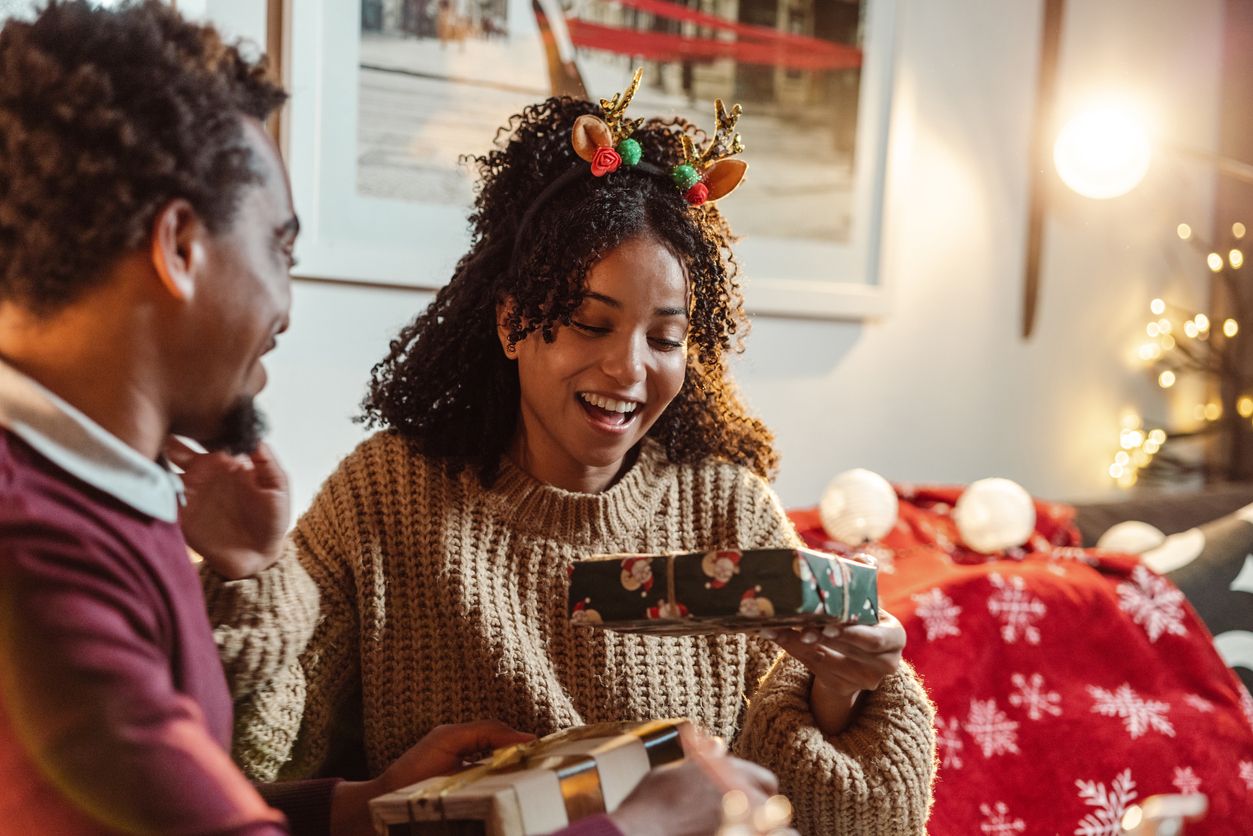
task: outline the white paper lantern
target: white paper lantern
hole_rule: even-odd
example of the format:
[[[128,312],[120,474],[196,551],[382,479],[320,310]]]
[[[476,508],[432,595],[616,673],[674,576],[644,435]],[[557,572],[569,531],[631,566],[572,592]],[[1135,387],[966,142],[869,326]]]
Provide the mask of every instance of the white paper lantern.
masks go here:
[[[896,494],[889,482],[880,475],[864,469],[854,469],[838,474],[826,488],[819,507],[820,516],[824,529],[830,537],[848,545],[857,545],[882,538],[892,529],[896,522],[899,508]]]
[[[1034,530],[1036,518],[1033,501],[1027,491],[1013,481],[1002,478],[988,478],[971,483],[959,498],[952,514],[962,540],[969,548],[982,553],[992,553],[1020,546],[1027,542]]]
[[[1131,554],[1142,554],[1163,544],[1167,538],[1161,530],[1145,522],[1131,520],[1119,523],[1108,529],[1097,541],[1096,547],[1106,550]]]

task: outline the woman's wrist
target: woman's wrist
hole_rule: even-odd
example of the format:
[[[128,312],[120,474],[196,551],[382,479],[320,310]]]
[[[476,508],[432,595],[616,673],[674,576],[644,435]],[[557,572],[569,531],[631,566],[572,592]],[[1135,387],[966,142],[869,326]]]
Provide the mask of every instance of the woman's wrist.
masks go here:
[[[863,691],[856,689],[849,689],[833,683],[826,679],[815,676],[810,691],[811,710],[814,716],[817,727],[828,737],[839,734],[848,726],[856,707],[857,699]]]
[[[378,779],[370,781],[343,781],[336,785],[332,798],[330,829],[331,836],[366,836],[375,833],[369,807],[369,800],[386,793],[386,789]]]

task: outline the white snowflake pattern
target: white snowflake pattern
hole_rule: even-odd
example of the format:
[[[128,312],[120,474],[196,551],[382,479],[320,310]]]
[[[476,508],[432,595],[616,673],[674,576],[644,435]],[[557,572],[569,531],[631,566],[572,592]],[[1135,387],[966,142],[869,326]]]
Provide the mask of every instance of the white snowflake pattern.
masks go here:
[[[1074,831],[1075,836],[1117,836],[1122,832],[1121,821],[1128,805],[1136,798],[1135,785],[1129,768],[1124,770],[1115,777],[1108,792],[1103,782],[1076,780],[1075,784],[1078,789],[1078,797],[1087,805],[1097,809],[1085,815]]]
[[[989,580],[997,591],[988,598],[988,611],[1002,622],[1001,635],[1005,643],[1016,643],[1021,636],[1028,644],[1039,644],[1041,635],[1035,623],[1047,613],[1045,604],[1026,590],[1023,578],[1019,576],[1011,576],[1007,582],[999,573],[990,573]]]
[[[1180,794],[1187,795],[1195,794],[1199,793],[1201,782],[1200,778],[1196,775],[1192,767],[1175,767],[1172,782]]]
[[[1250,728],[1253,729],[1253,695],[1241,684],[1240,688],[1241,692],[1241,709]]]
[[[1060,694],[1055,691],[1046,691],[1043,676],[1038,673],[1032,673],[1029,678],[1016,672],[1011,678],[1011,682],[1018,690],[1009,696],[1009,701],[1012,706],[1026,709],[1029,720],[1038,721],[1046,714],[1059,717],[1062,713],[1060,706]]]
[[[1253,761],[1241,761],[1239,765],[1239,776],[1248,790],[1253,790]]]
[[[1204,713],[1213,712],[1214,706],[1212,702],[1194,693],[1189,693],[1184,696],[1184,701],[1190,706],[1199,712]]]
[[[999,836],[1004,836],[1004,834],[1020,833],[1025,830],[1024,820],[1011,816],[1007,805],[1000,800],[991,805],[980,803],[980,812],[985,819],[980,824],[981,833]]]
[[[964,765],[960,754],[965,745],[960,734],[960,723],[957,718],[945,719],[937,716],[935,723],[937,734],[937,746],[940,755],[942,768],[960,769]]]
[[[961,631],[957,624],[957,619],[963,608],[955,604],[940,588],[936,587],[926,592],[912,595],[912,600],[917,604],[916,615],[924,622],[927,640],[931,641],[948,636],[961,636]]]
[[[1122,718],[1126,729],[1131,739],[1136,739],[1151,729],[1173,738],[1175,733],[1172,723],[1165,716],[1170,707],[1166,702],[1142,699],[1126,682],[1113,692],[1094,686],[1088,686],[1088,690],[1095,701],[1091,711],[1104,716]]]
[[[997,705],[994,698],[986,700],[973,700],[970,705],[968,718],[965,724],[965,729],[981,748],[985,758],[1008,753],[1018,754],[1017,737],[1018,722],[1010,719]]]
[[[1187,635],[1187,629],[1183,626],[1184,613],[1182,606],[1184,599],[1183,593],[1169,581],[1152,573],[1143,566],[1136,566],[1129,581],[1120,582],[1117,587],[1120,609],[1129,615],[1134,622],[1143,627],[1150,641],[1154,643],[1164,634]]]

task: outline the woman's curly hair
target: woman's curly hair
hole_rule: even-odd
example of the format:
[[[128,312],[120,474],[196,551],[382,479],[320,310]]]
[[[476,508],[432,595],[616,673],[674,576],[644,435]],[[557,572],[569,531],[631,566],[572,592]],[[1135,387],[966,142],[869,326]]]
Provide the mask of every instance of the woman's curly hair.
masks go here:
[[[33,21],[8,20],[0,32],[0,299],[16,301],[38,314],[49,314],[70,303],[101,279],[109,264],[124,252],[144,246],[157,211],[175,197],[188,200],[212,233],[232,221],[243,186],[260,179],[240,122],[241,115],[265,119],[287,96],[270,77],[264,59],[251,60],[223,40],[212,27],[189,22],[160,0],[140,0],[109,11],[83,0],[52,1]]]
[[[445,459],[455,469],[472,465],[486,485],[492,483],[516,429],[520,393],[516,366],[501,351],[497,330],[497,302],[512,301],[506,326],[514,343],[536,334],[551,342],[556,326],[567,325],[583,301],[588,270],[613,248],[638,235],[653,236],[685,265],[691,295],[686,378],[680,392],[649,431],[675,463],[693,463],[713,456],[740,464],[768,478],[778,464],[769,429],[747,413],[728,374],[727,354],[741,351],[746,319],[726,222],[712,203],[693,209],[668,178],[624,168],[603,177],[574,177],[535,212],[519,238],[519,225],[544,189],[575,166],[588,166],[575,155],[569,138],[576,117],[601,110],[590,102],[552,97],[522,110],[499,135],[496,149],[472,159],[481,177],[471,218],[472,244],[430,306],[393,339],[387,356],[374,367],[362,418],[368,427],[390,428],[409,438],[423,454]],[[642,146],[643,159],[666,168],[681,159],[681,131],[702,140],[700,132],[682,120],[647,122],[632,135]]]

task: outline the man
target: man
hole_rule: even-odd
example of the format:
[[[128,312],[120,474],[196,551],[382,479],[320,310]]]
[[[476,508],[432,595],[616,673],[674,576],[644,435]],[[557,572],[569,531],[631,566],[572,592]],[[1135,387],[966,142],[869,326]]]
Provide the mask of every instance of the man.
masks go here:
[[[113,831],[171,833],[369,832],[368,798],[455,767],[471,752],[528,738],[491,721],[439,729],[370,782],[324,780],[254,788],[228,759],[233,707],[179,521],[181,482],[160,463],[172,433],[236,455],[231,478],[250,482],[271,506],[259,511],[277,524],[264,542],[237,546],[258,508],[218,507],[209,535],[194,542],[207,564],[228,583],[267,568],[288,519],[285,476],[262,444],[253,399],[266,382],[261,360],[288,325],[291,255],[298,229],[285,169],[261,122],[286,99],[260,62],[249,61],[208,27],[191,24],[155,0],[103,11],[82,0],[52,3],[31,23],[9,21],[0,33],[0,784],[0,833]],[[615,815],[577,824],[570,834],[664,833],[671,801],[702,812],[705,830],[712,829],[719,792],[692,766],[646,783]],[[276,601],[315,609],[317,600],[302,588],[272,590]],[[759,789],[770,790],[769,778],[734,764]]]

